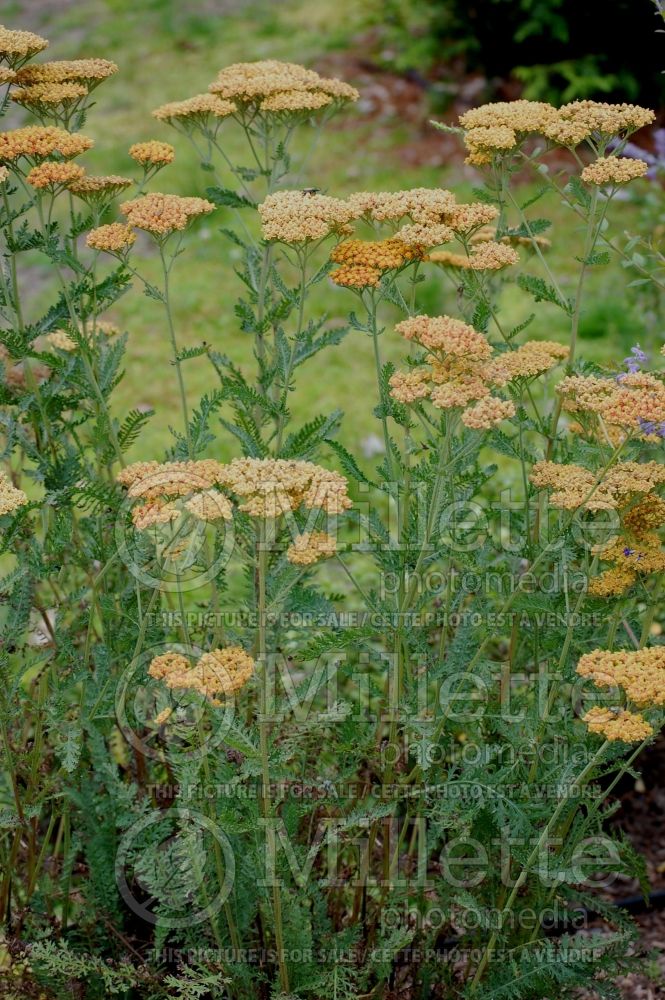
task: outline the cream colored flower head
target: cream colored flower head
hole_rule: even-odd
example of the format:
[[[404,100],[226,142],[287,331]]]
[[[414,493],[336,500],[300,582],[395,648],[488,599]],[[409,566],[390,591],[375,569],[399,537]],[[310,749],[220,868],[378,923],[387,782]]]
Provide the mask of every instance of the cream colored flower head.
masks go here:
[[[162,105],[156,109],[152,113],[156,119],[172,124],[185,124],[190,123],[203,124],[212,119],[222,119],[231,115],[237,110],[234,103],[211,93],[204,93],[179,101],[172,102]]]
[[[324,78],[314,71],[293,63],[282,62],[275,60],[265,60],[257,62],[233,64],[220,71],[217,78],[209,87],[210,92],[241,106],[251,106],[264,113],[282,113],[290,111],[316,110],[333,102],[342,103],[357,100],[359,95],[354,88],[340,80]],[[298,98],[296,94],[307,95]]]
[[[13,91],[11,95],[12,100],[38,112],[43,111],[45,116],[49,110],[59,106],[67,107],[78,102],[89,93],[87,86],[81,83],[68,82],[64,83],[42,83],[26,86]]]
[[[118,66],[113,62],[105,59],[92,58],[88,59],[53,61],[39,64],[35,63],[21,68],[16,75],[16,82],[23,85],[44,84],[57,84],[69,82],[76,82],[83,83],[90,89],[117,72]]]
[[[28,497],[22,490],[15,488],[8,476],[4,471],[0,470],[0,515],[11,513],[20,507],[28,504]]]
[[[45,38],[28,31],[7,29],[4,25],[0,25],[0,60],[4,61],[11,67],[16,67],[24,61],[47,48],[49,43]]]
[[[299,190],[277,192],[268,196],[258,209],[261,220],[263,237],[267,240],[274,240],[286,243],[302,243],[322,239],[331,234],[346,234],[353,231],[349,224],[357,215],[352,206],[346,201],[316,193],[312,194]]]
[[[353,505],[347,493],[348,485],[346,479],[339,474],[307,461],[245,458],[236,459],[223,469],[221,481],[230,491],[242,499],[239,509],[251,516],[270,518],[275,518],[289,511],[302,507],[306,509],[320,509],[331,515],[341,514]]]
[[[648,169],[648,164],[641,160],[624,157],[607,157],[598,159],[584,168],[581,173],[581,179],[586,183],[600,186],[608,184],[622,184],[645,175]]]

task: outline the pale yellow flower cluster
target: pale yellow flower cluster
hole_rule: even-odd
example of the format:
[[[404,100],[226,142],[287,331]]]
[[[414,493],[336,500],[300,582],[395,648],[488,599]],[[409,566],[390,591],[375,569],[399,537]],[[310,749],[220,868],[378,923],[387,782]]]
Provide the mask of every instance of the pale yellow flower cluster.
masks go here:
[[[175,150],[173,146],[167,143],[153,140],[133,144],[128,151],[131,158],[141,165],[145,166],[166,165],[172,163],[175,157]]]
[[[189,497],[184,508],[199,519],[209,521],[232,518],[233,509],[228,497],[215,487],[222,487],[243,500],[238,509],[253,516],[273,518],[300,507],[325,510],[328,514],[339,514],[351,506],[345,478],[307,461],[242,458],[225,465],[212,459],[182,462],[139,462],[128,466],[118,474],[118,482],[128,488],[128,496],[148,504],[155,502],[167,504],[180,497]]]
[[[498,270],[519,263],[519,255],[513,247],[494,241],[485,241],[476,244],[472,249],[468,265],[469,269],[482,271],[487,270]]]
[[[130,226],[144,230],[158,237],[169,235],[175,231],[184,230],[195,217],[212,212],[215,207],[213,203],[198,197],[184,197],[173,194],[151,193],[120,205],[120,211],[125,215]]]
[[[388,271],[395,270],[412,261],[422,259],[423,255],[420,246],[412,246],[397,236],[387,240],[374,241],[348,240],[339,243],[331,253],[330,260],[342,266],[330,273],[331,280],[339,285],[357,288],[361,288],[378,285],[383,274]]]
[[[79,155],[94,146],[92,140],[80,134],[74,134],[53,126],[27,126],[0,134],[0,161],[14,161],[22,157],[39,160],[46,158],[56,153],[65,158],[71,158]]]
[[[350,221],[356,217],[353,209],[346,201],[324,195],[296,190],[276,192],[270,195],[257,207],[261,220],[263,237],[267,240],[275,240],[287,243],[301,243],[322,239],[331,234],[349,234],[353,231],[349,225]]]
[[[91,249],[113,253],[123,253],[134,244],[136,236],[130,225],[119,223],[110,223],[91,230],[86,237],[86,243]]]
[[[658,707],[665,705],[665,646],[656,646],[650,648],[631,650],[608,651],[597,649],[581,657],[576,668],[579,675],[586,678],[590,678],[597,687],[619,687],[623,689],[630,700],[639,708]]]
[[[317,110],[334,102],[332,95],[322,92],[300,91],[299,90],[277,92],[263,99],[260,103],[259,107],[261,111],[276,112],[291,112]]]
[[[583,720],[587,725],[590,732],[604,736],[607,740],[628,743],[641,742],[653,734],[653,727],[638,713],[634,713],[625,709],[612,710],[595,706],[584,716]]]
[[[64,83],[40,83],[31,85],[12,91],[11,98],[15,102],[39,112],[60,105],[64,107],[75,103],[88,94],[88,87],[83,83],[66,82]]]
[[[449,226],[442,224],[430,224],[415,223],[401,227],[396,236],[404,243],[420,247],[434,247],[451,241],[454,237],[454,232]]]
[[[470,255],[456,253],[448,251],[435,251],[429,254],[427,259],[442,266],[466,270],[485,271],[499,270],[518,263],[520,258],[516,250],[509,245],[510,240],[502,239],[502,241],[484,240],[477,242],[472,246]]]
[[[520,100],[511,102],[498,102],[481,106],[463,114],[458,121],[465,131],[464,141],[469,153],[467,162],[477,165],[488,164],[494,156],[517,148],[527,135],[539,134],[556,143],[570,147],[597,136],[606,139],[616,136],[624,136],[652,122],[656,116],[650,110],[631,104],[610,104],[588,100],[571,102],[558,109],[548,103]]]
[[[205,93],[182,100],[168,103],[157,108],[152,113],[155,118],[170,124],[191,122],[204,125],[210,118],[222,119],[233,114],[236,109],[233,103],[210,93]]]
[[[295,538],[294,542],[289,546],[286,553],[288,561],[296,565],[307,566],[335,555],[337,547],[335,538],[324,532],[304,532]]]
[[[49,43],[45,38],[28,31],[7,29],[4,25],[0,25],[0,59],[13,66],[47,48]]]
[[[530,477],[532,483],[539,489],[546,488],[551,489],[550,502],[553,507],[574,510],[582,506],[590,510],[619,509],[641,494],[651,493],[655,486],[665,482],[665,465],[654,461],[645,463],[621,462],[609,469],[599,483],[594,473],[578,465],[542,461],[533,465]]]
[[[191,665],[186,657],[179,653],[169,652],[153,658],[148,669],[149,676],[164,681],[167,687],[173,690],[192,690],[209,699],[213,705],[220,706],[219,694],[227,697],[235,694],[247,684],[254,674],[255,664],[251,656],[238,646],[231,646],[216,649],[202,655],[195,664]]]
[[[583,168],[580,178],[586,183],[600,186],[608,184],[622,184],[645,175],[648,169],[648,164],[642,160],[625,157],[612,156],[604,158],[602,157]]]
[[[348,486],[346,479],[339,474],[325,469],[311,462],[291,460],[242,458],[233,460],[229,465],[224,467],[222,482],[234,494],[244,499],[238,508],[252,516],[272,518],[301,507],[308,509],[320,509],[331,515],[341,514],[352,506],[347,490]]]
[[[558,109],[556,117],[546,124],[542,131],[545,136],[564,145],[577,145],[582,141],[595,135],[607,138],[626,135],[653,122],[655,118],[654,112],[649,109],[630,104],[613,104],[588,100],[570,102]]]
[[[504,151],[511,150],[515,146],[517,141],[515,131],[510,127],[503,125],[488,126],[471,128],[465,132],[464,140],[470,155],[467,162],[479,165],[490,161],[495,151]]]
[[[456,210],[456,199],[453,193],[445,189],[416,188],[392,192],[358,192],[349,196],[348,203],[352,209],[354,218],[363,218],[369,221],[377,222],[398,221],[408,217],[415,223],[427,226],[435,225],[447,221],[447,216]]]
[[[209,87],[210,92],[235,103],[244,110],[252,106],[264,111],[287,111],[285,104],[290,101],[298,102],[295,95],[312,94],[314,98],[327,97],[339,102],[356,101],[360,95],[354,88],[340,80],[324,78],[314,71],[292,63],[280,62],[275,59],[256,62],[233,64],[220,71],[216,79]],[[299,110],[325,106],[321,104],[306,104],[307,98],[301,97]],[[280,107],[265,107],[265,102],[269,103],[274,98]]]
[[[117,175],[104,175],[92,176],[86,175],[79,180],[73,182],[68,185],[68,190],[85,201],[91,203],[103,203],[110,200],[132,185],[133,181],[129,178]]]
[[[8,476],[4,471],[0,470],[0,516],[12,512],[28,503],[27,495],[21,490],[16,488],[12,483]]]
[[[46,189],[52,191],[66,187],[73,182],[80,181],[85,173],[84,168],[77,164],[66,161],[46,161],[30,169],[26,179],[30,185],[39,190]]]
[[[65,330],[59,329],[48,334],[45,339],[50,345],[60,350],[68,352],[75,350],[77,346],[76,342],[72,338]]]
[[[16,77],[16,72],[13,70],[3,66],[0,66],[0,85],[4,85],[10,83],[14,81]]]
[[[34,63],[19,70],[16,75],[16,83],[30,85],[44,83],[82,82],[89,87],[106,79],[117,72],[118,67],[113,61],[97,58],[54,61],[43,63]]]

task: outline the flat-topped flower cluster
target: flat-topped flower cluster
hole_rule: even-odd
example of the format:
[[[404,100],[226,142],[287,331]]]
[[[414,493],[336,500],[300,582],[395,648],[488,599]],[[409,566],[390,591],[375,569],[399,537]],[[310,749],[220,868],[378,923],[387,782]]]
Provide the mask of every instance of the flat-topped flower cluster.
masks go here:
[[[187,512],[199,521],[209,522],[232,519],[235,504],[237,510],[256,518],[273,520],[287,513],[301,510],[320,511],[329,516],[342,514],[352,506],[346,479],[338,473],[311,462],[294,460],[241,458],[224,464],[212,459],[180,462],[138,462],[124,468],[117,476],[117,481],[126,488],[129,499],[139,501],[132,509],[132,522],[140,530],[177,520]],[[334,540],[324,533],[306,532],[296,538],[287,555],[290,561],[306,565],[334,553]]]

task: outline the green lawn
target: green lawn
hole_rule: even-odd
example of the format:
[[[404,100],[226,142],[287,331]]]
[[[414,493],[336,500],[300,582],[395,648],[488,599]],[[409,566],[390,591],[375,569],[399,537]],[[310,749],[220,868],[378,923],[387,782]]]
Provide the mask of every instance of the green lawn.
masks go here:
[[[103,56],[116,60],[121,72],[102,86],[85,129],[96,141],[95,149],[84,158],[90,172],[128,172],[134,166],[126,153],[130,143],[155,137],[175,143],[177,160],[152,183],[152,189],[201,195],[210,182],[184,138],[150,117],[150,111],[160,104],[205,90],[219,68],[229,63],[275,57],[315,65],[329,50],[347,48],[362,25],[361,6],[351,0],[320,0],[315,6],[301,0],[223,3],[222,14],[217,3],[200,0],[183,11],[178,3],[158,0],[137,4],[122,0],[85,0],[60,8],[30,0],[8,5],[4,23],[43,31],[52,41],[49,57]],[[416,186],[452,186],[460,197],[472,197],[473,177],[458,159],[445,168],[404,169],[397,150],[412,137],[411,127],[399,120],[378,127],[360,108],[335,121],[312,152],[306,183],[332,194],[346,194],[355,189],[393,189]],[[240,331],[232,306],[243,288],[233,270],[239,253],[218,230],[234,221],[230,211],[219,210],[189,236],[187,253],[176,264],[174,293],[178,335],[182,347],[206,341],[245,367],[253,364],[251,343]],[[130,333],[125,378],[114,397],[118,415],[139,404],[154,406],[156,414],[134,451],[134,457],[160,457],[169,440],[168,423],[179,421],[175,381],[162,308],[135,287],[115,305],[109,316]],[[346,412],[341,439],[353,448],[378,426],[372,415],[374,378],[371,343],[363,335],[351,332],[341,346],[326,351],[303,368],[291,405],[297,420],[341,406]],[[591,276],[589,303],[582,322],[583,351],[592,358],[623,358],[630,343],[646,337],[644,320],[625,300],[626,277],[615,264]],[[572,287],[579,233],[568,212],[549,196],[533,211],[553,219],[551,262],[564,287]],[[311,306],[340,324],[358,303],[353,295],[326,282],[319,286]],[[422,303],[430,310],[455,310],[455,294],[438,270],[431,268]],[[197,358],[184,367],[191,404],[213,385],[214,373],[205,358]],[[565,317],[551,306],[541,306],[531,335],[565,339]],[[508,284],[501,305],[509,327],[527,317],[533,305],[523,293]],[[135,251],[141,272],[156,280],[158,265],[150,242],[141,238]],[[385,313],[384,356],[396,359],[407,354],[405,344],[390,332],[390,312]],[[233,123],[227,123],[223,134],[229,156],[235,163],[240,145]],[[622,216],[616,231],[631,228],[637,210],[626,203],[615,208]],[[49,274],[37,263],[34,268],[35,288],[44,296]],[[307,146],[314,134],[302,137]]]

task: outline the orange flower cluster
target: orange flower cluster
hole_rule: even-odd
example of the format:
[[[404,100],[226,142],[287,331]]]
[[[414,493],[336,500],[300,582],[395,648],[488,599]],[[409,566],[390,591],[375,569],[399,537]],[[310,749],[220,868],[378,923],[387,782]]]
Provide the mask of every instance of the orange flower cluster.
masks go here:
[[[652,492],[655,486],[665,482],[665,466],[655,461],[643,463],[631,462],[618,463],[606,472],[601,482],[594,473],[578,465],[541,461],[533,466],[530,477],[533,484],[539,489],[546,488],[551,489],[550,502],[556,508],[575,510],[581,507],[591,510],[610,509],[621,509],[633,499]]]
[[[0,134],[0,161],[15,161],[22,157],[39,161],[56,153],[65,158],[71,158],[79,155],[94,146],[92,140],[80,134],[74,134],[53,126],[28,126]]]
[[[59,189],[67,187],[73,182],[80,181],[85,173],[84,168],[74,163],[66,161],[45,161],[31,169],[26,178],[30,185],[39,190],[45,189],[54,192]]]
[[[554,342],[544,341],[529,342],[518,349],[495,355],[486,337],[464,322],[448,316],[434,317],[416,316],[399,323],[395,329],[407,339],[417,343],[431,353],[426,359],[428,366],[414,368],[407,372],[396,372],[390,379],[391,395],[400,402],[408,404],[428,398],[436,406],[443,409],[468,407],[472,403],[477,404],[461,413],[463,424],[474,429],[487,429],[516,414],[512,402],[491,395],[491,387],[503,387],[513,380],[535,377],[557,364],[568,352],[566,348]]]
[[[183,507],[199,519],[209,521],[232,518],[232,504],[219,487],[242,499],[238,509],[253,516],[273,518],[297,508],[321,509],[330,514],[338,514],[352,506],[347,491],[347,482],[343,477],[310,462],[243,458],[225,465],[212,459],[181,462],[139,462],[128,466],[117,475],[118,482],[127,488],[129,497],[150,504],[168,505],[183,497],[189,498]]]
[[[122,253],[128,250],[135,242],[136,236],[130,225],[119,223],[111,223],[99,227],[90,231],[86,238],[86,243],[91,249],[113,253]]]
[[[215,207],[213,203],[199,197],[184,197],[172,194],[151,193],[120,205],[120,210],[126,217],[129,225],[146,231],[158,237],[167,236],[176,231],[184,230],[195,217],[213,211]]]
[[[603,736],[608,740],[628,743],[641,742],[653,734],[653,727],[646,721],[642,715],[623,709],[612,710],[595,706],[584,716],[583,720],[587,725],[590,732]]]
[[[175,154],[175,150],[173,146],[167,143],[154,140],[144,142],[136,143],[131,146],[129,150],[129,154],[131,158],[144,167],[169,164],[174,161]]]
[[[597,649],[581,657],[576,668],[578,674],[583,677],[590,678],[597,687],[606,688],[621,687],[631,702],[641,709],[665,705],[665,646],[657,646],[649,648],[632,650],[621,650],[613,652]]]
[[[447,316],[436,317],[419,316],[409,318],[398,325],[397,329],[406,339],[415,341],[432,353],[427,356],[428,365],[392,375],[390,381],[391,395],[400,402],[408,404],[428,398],[439,409],[462,409],[462,420],[468,427],[479,430],[488,429],[516,413],[513,404],[490,394],[491,387],[504,385],[508,379],[492,357],[492,348],[485,336],[461,321]],[[466,409],[472,403],[476,405]]]
[[[656,494],[647,493],[635,503],[622,510],[622,533],[612,544],[600,549],[603,562],[609,562],[611,566],[592,580],[589,586],[589,593],[596,596],[620,595],[636,582],[637,577],[665,571],[665,553],[656,530],[665,524],[665,502]]]
[[[101,204],[108,202],[134,183],[131,179],[116,175],[107,175],[91,176],[87,175],[78,180],[68,184],[68,190],[90,204],[96,203]]]
[[[397,236],[388,240],[376,241],[350,240],[341,242],[331,253],[331,260],[342,266],[330,273],[331,280],[337,284],[349,287],[360,288],[378,285],[383,274],[390,270],[397,270],[407,263],[423,258],[422,247],[409,245]]]
[[[186,657],[179,653],[169,652],[153,658],[148,669],[149,676],[163,681],[171,690],[192,690],[209,699],[213,705],[218,706],[223,703],[217,696],[221,695],[228,697],[234,695],[248,683],[255,671],[255,662],[240,646],[230,646],[216,649],[202,655],[195,664],[191,665]]]
[[[568,376],[556,388],[562,397],[564,408],[571,412],[593,414],[600,418],[609,429],[616,429],[639,439],[659,440],[658,435],[650,429],[665,426],[665,382],[662,375],[639,371],[623,374],[617,378],[606,379],[595,376]]]
[[[298,536],[287,550],[287,560],[296,565],[301,565],[305,566],[313,564],[321,560],[335,555],[337,547],[335,538],[324,532],[305,532]]]
[[[181,516],[182,510],[173,502],[181,498],[188,498],[182,507],[198,520],[213,522],[221,519],[229,521],[232,517],[232,506],[228,498],[214,487],[222,481],[225,467],[215,460],[158,463],[154,461],[134,463],[124,468],[118,475],[117,481],[127,488],[129,497],[142,501],[132,509],[132,519],[136,527],[141,530],[152,525],[167,523]]]

